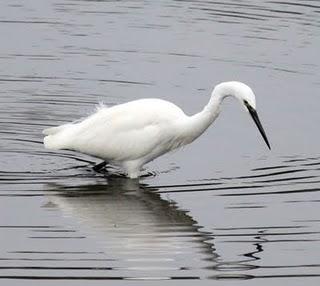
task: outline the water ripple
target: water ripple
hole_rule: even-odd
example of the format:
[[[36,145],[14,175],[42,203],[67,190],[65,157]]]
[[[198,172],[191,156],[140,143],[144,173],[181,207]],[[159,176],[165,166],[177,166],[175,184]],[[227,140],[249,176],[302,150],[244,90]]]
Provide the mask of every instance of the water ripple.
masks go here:
[[[0,74],[0,206],[1,210],[0,279],[9,280],[74,280],[78,281],[111,280],[149,281],[154,280],[245,280],[273,279],[274,284],[292,283],[297,278],[318,278],[320,271],[317,249],[320,235],[318,213],[320,198],[320,157],[315,153],[317,140],[306,135],[315,133],[310,122],[317,122],[317,101],[311,96],[317,94],[319,64],[316,51],[320,8],[316,1],[192,1],[69,1],[63,4],[53,0],[27,5],[19,0],[1,5],[0,21],[4,34],[9,35],[0,47],[2,66]],[[171,100],[193,113],[200,105],[213,80],[218,81],[232,78],[254,82],[259,93],[259,103],[275,143],[275,155],[258,160],[259,148],[251,145],[250,167],[240,159],[248,142],[233,146],[238,157],[232,155],[224,145],[220,148],[224,161],[208,162],[202,150],[203,161],[196,170],[193,164],[199,153],[190,148],[183,159],[161,159],[152,165],[139,181],[125,179],[116,167],[97,174],[92,169],[97,159],[67,151],[54,152],[43,149],[41,132],[44,128],[71,121],[91,113],[97,103],[102,101],[112,105],[134,99],[154,96]],[[231,129],[230,125],[222,125],[216,124],[215,135],[208,133],[202,144],[213,139],[218,147],[221,133],[228,140],[225,130]],[[300,148],[307,150],[305,156],[289,145],[281,151],[281,140],[291,142],[296,137]],[[248,133],[242,129],[236,138],[246,140]],[[226,110],[231,119],[241,120]],[[299,138],[292,135],[300,131]]]

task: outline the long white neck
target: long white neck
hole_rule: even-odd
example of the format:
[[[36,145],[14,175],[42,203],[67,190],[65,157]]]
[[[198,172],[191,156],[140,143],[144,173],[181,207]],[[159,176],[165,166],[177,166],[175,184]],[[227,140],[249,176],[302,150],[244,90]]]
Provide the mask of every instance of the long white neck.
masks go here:
[[[185,138],[184,144],[189,144],[201,135],[214,121],[218,116],[220,114],[220,110],[221,104],[226,97],[230,96],[235,95],[234,86],[234,82],[225,82],[215,86],[215,87],[211,95],[211,97],[207,105],[204,107],[202,111],[194,115],[189,117],[184,127],[183,134]]]

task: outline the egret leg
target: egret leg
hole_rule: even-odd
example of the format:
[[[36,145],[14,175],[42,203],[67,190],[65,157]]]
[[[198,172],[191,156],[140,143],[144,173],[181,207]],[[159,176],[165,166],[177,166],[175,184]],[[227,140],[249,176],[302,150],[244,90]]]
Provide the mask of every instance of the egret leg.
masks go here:
[[[151,172],[147,172],[147,173],[141,175],[140,177],[143,178],[152,177],[156,176],[155,173]]]
[[[108,178],[116,178],[114,179],[123,178],[128,178],[126,174],[122,173],[112,173],[108,175]]]
[[[97,172],[101,171],[101,169],[102,169],[108,164],[106,163],[108,162],[104,161],[100,163],[95,165],[93,168],[93,170]]]

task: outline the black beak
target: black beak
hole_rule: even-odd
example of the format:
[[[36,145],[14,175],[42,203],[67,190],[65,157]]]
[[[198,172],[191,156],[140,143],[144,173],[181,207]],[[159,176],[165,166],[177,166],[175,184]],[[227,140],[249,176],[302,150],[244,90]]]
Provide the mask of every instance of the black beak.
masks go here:
[[[271,150],[271,148],[268,140],[264,130],[260,121],[257,113],[255,109],[245,101],[246,102],[244,102],[252,118],[259,130],[265,142],[270,150]]]

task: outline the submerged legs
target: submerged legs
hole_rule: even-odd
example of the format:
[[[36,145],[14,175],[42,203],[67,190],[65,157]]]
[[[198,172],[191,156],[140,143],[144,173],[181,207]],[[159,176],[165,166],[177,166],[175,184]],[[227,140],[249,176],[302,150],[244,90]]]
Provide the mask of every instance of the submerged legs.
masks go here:
[[[108,163],[105,161],[104,161],[100,163],[95,165],[93,168],[94,171],[98,172],[102,170]]]
[[[138,178],[140,174],[141,162],[137,160],[132,160],[134,161],[127,161],[123,163],[121,167],[122,167],[126,174],[127,175],[120,173],[116,172],[117,176],[125,177],[127,176],[132,179],[134,179]],[[95,165],[93,168],[94,171],[100,173],[108,173],[110,176],[110,174],[106,168],[104,168],[108,165],[108,161],[104,161],[100,163]],[[111,172],[111,176],[112,174],[114,172]],[[146,174],[149,175],[151,174]]]
[[[106,166],[110,166],[111,168],[113,167],[107,164],[110,164],[106,161],[104,161],[102,162],[97,164],[92,168],[95,172],[100,173],[106,174],[109,177],[126,177],[126,175],[122,173],[116,172],[112,172],[114,171],[109,172],[109,171],[106,167]]]

